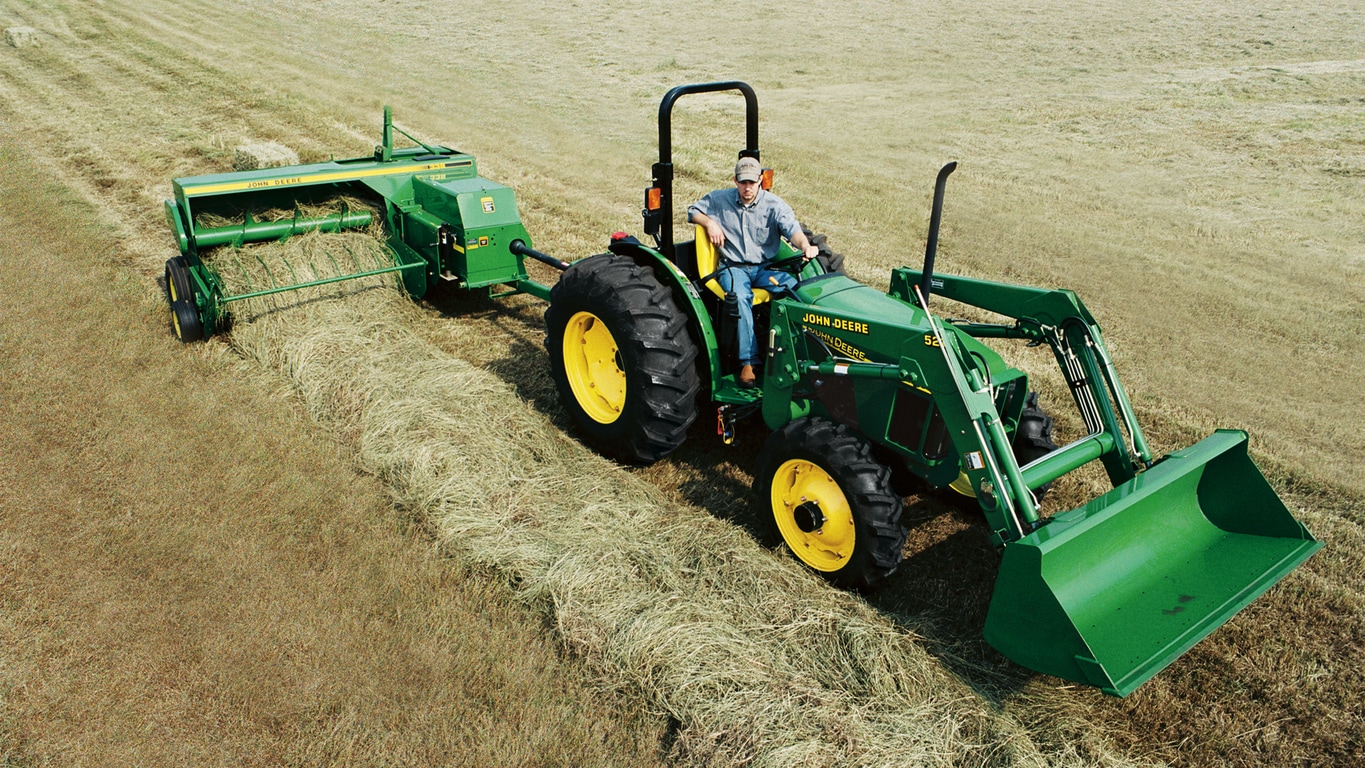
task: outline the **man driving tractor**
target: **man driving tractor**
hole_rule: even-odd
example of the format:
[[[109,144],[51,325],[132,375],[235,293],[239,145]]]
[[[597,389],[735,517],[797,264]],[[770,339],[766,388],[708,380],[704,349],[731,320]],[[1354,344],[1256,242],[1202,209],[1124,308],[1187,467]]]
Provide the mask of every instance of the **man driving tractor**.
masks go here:
[[[771,269],[767,265],[778,253],[780,242],[783,236],[808,259],[816,258],[818,250],[809,240],[798,222],[790,205],[773,193],[762,188],[762,167],[756,158],[742,156],[734,168],[735,187],[716,190],[704,196],[689,208],[689,221],[704,227],[709,241],[718,248],[722,269],[717,277],[723,289],[736,295],[739,313],[738,336],[740,370],[738,380],[741,387],[753,387],[757,381],[754,367],[758,362],[752,303],[754,286],[777,293],[795,288],[796,278],[789,272]]]

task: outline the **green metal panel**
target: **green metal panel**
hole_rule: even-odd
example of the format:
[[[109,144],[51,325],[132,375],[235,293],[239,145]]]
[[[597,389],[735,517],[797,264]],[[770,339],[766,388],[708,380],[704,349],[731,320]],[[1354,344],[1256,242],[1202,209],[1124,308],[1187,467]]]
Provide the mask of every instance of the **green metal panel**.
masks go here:
[[[1031,669],[1095,686],[1122,697],[1159,672],[1295,568],[1322,546],[1295,520],[1247,455],[1244,432],[1221,430],[1190,448],[1178,451],[1123,485],[1079,508],[1056,516],[1049,524],[1005,548],[985,628],[986,640],[1008,657]]]
[[[482,178],[441,180],[419,176],[413,183],[414,201],[435,217],[451,224],[456,238],[452,263],[443,266],[460,277],[466,287],[474,288],[514,282],[528,278],[521,258],[507,250],[513,241],[520,240],[528,246],[532,246],[531,238],[520,220],[513,190]]]
[[[190,241],[187,230],[187,221],[183,218],[181,206],[174,200],[166,200],[164,203],[165,213],[168,224],[171,228],[173,236],[176,240],[179,250],[182,255],[188,254],[190,249]]]
[[[785,300],[795,349],[811,359],[811,352],[805,348],[809,338],[815,339],[832,353],[855,365],[862,362],[896,366],[900,380],[892,380],[881,373],[868,378],[846,368],[836,375],[858,377],[854,390],[857,425],[866,435],[905,454],[915,472],[935,486],[946,486],[959,476],[959,454],[981,450],[962,400],[962,391],[970,386],[949,370],[937,342],[936,329],[922,309],[898,297],[885,294],[840,274],[803,283],[797,290],[802,303]],[[905,446],[890,438],[898,389],[911,387],[933,397],[940,414],[945,409],[954,412],[952,440],[963,447],[945,457],[929,458],[917,452],[918,446]],[[941,327],[963,365],[978,371],[982,393],[976,396],[979,406],[994,415],[996,411],[992,390],[1025,376],[1005,363],[997,352],[951,326]],[[765,420],[774,430],[789,420],[788,407],[764,408]],[[808,407],[829,416],[819,402]],[[816,378],[803,371],[810,384]],[[999,531],[1004,523],[992,526]]]

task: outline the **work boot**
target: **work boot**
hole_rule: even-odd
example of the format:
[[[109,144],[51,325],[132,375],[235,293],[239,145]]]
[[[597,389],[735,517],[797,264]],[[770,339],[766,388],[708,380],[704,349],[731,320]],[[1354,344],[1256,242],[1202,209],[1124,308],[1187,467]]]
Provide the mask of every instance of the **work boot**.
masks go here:
[[[740,387],[745,389],[752,388],[756,385],[756,376],[752,365],[743,365],[738,376],[738,380]]]

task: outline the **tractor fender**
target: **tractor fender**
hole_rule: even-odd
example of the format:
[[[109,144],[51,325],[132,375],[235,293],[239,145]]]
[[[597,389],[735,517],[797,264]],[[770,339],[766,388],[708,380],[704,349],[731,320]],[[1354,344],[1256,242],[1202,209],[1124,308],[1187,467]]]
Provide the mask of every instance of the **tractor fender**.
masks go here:
[[[664,285],[669,286],[689,316],[696,341],[701,348],[699,357],[706,361],[707,370],[699,372],[704,382],[709,382],[709,390],[714,393],[721,385],[721,370],[718,339],[709,313],[697,289],[687,275],[660,252],[642,244],[625,240],[615,240],[608,247],[612,253],[633,259],[640,266],[650,268]]]

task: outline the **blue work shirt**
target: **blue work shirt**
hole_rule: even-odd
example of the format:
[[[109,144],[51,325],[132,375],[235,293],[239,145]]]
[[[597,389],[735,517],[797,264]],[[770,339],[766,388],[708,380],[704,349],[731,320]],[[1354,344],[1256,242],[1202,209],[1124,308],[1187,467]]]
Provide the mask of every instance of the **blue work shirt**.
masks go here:
[[[778,196],[766,190],[760,190],[754,202],[747,207],[741,204],[737,187],[712,191],[689,207],[689,219],[693,212],[698,212],[716,221],[724,231],[725,241],[720,250],[721,259],[757,265],[777,256],[781,237],[790,238],[801,228],[792,208]]]

